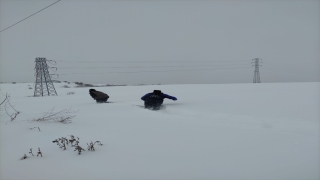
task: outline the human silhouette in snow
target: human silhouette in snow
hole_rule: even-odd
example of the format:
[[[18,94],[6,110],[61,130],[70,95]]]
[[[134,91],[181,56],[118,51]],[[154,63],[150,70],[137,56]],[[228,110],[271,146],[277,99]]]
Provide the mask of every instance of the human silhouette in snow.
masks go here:
[[[89,92],[90,96],[95,100],[96,100],[97,103],[106,103],[109,97],[108,95],[102,92],[98,91],[97,91],[94,89],[90,89]]]
[[[161,105],[162,105],[164,98],[167,98],[176,101],[177,99],[178,98],[162,93],[161,90],[155,90],[151,93],[148,93],[142,97],[141,98],[144,102],[145,108],[156,110],[159,110]]]

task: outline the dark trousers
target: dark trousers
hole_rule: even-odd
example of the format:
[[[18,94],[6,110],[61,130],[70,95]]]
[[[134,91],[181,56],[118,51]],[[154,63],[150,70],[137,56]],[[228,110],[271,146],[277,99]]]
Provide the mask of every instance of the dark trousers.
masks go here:
[[[162,102],[146,102],[144,103],[145,107],[145,108],[155,110],[159,110],[162,104]]]
[[[103,98],[101,99],[97,99],[96,102],[99,103],[106,103],[108,99],[109,98]]]

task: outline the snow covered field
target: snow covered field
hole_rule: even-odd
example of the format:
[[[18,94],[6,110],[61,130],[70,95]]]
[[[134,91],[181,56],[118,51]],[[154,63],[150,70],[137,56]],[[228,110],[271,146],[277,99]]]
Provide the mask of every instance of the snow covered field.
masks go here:
[[[21,112],[12,123],[3,106],[1,112],[0,180],[17,179],[39,179],[43,180],[52,179],[192,179],[244,179],[249,180],[296,179],[303,180],[320,179],[320,111],[320,83],[228,84],[204,85],[170,85],[99,87],[94,88],[110,95],[109,101],[114,103],[97,104],[88,94],[89,88],[63,88],[64,83],[54,83],[59,96],[41,97],[32,97],[34,89],[28,89],[28,83],[0,84],[1,94],[0,99],[1,103],[8,92],[11,96],[11,103],[15,109]],[[157,112],[138,107],[144,103],[139,98],[155,89],[160,89],[165,93],[178,97],[177,102],[165,99],[163,108]],[[57,111],[70,108],[76,112],[70,124],[38,122],[29,122],[34,118],[39,117],[53,108]],[[79,138],[79,145],[86,150],[80,155],[68,144],[65,151],[51,141],[61,137],[70,138],[69,134]],[[95,151],[88,151],[86,145],[92,141],[101,141],[103,146],[95,145]],[[41,150],[44,157],[37,157],[38,146]],[[20,160],[25,153],[29,158]],[[31,147],[35,156],[28,153]],[[66,94],[74,91],[73,95]],[[32,127],[39,127],[41,131],[37,129]]]

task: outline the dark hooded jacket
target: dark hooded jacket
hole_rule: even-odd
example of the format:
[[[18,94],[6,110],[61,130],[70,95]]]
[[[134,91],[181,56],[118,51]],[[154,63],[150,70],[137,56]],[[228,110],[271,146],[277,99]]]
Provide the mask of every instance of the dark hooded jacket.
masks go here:
[[[94,89],[90,89],[89,92],[90,96],[94,99],[97,100],[101,100],[108,99],[109,97],[108,95],[102,92],[98,91],[97,91]]]
[[[159,90],[154,90],[154,92],[150,93],[147,94],[140,98],[147,103],[149,103],[154,104],[152,103],[158,104],[162,104],[165,97],[166,98],[176,101],[174,100],[177,100],[177,98],[163,93]]]

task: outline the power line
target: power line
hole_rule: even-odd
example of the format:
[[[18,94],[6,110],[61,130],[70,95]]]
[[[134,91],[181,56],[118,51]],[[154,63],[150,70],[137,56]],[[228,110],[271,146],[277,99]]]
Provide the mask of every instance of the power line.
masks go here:
[[[121,72],[111,72],[95,73],[72,73],[58,74],[61,75],[70,75],[75,74],[73,75],[78,74],[101,74],[118,73],[147,73],[160,72],[158,73],[165,72],[169,72],[186,71],[200,71],[209,70],[226,69],[237,69],[250,68],[252,67],[240,67],[236,68],[222,68],[206,69],[197,69],[181,70],[171,70],[155,71],[141,71],[129,72],[125,71]]]
[[[183,67],[181,68],[190,67],[200,67],[217,66],[230,66],[247,65],[245,64],[225,64],[223,65],[201,65],[185,66],[137,66],[131,67],[133,66],[128,67],[120,66],[101,67],[61,67],[58,69],[99,69],[116,68],[124,69],[133,68],[160,68],[167,67],[171,68],[176,67]]]
[[[247,60],[239,60],[227,61],[221,60],[223,61],[204,60],[205,61],[197,60],[177,60],[167,61],[155,60],[157,61],[148,60],[124,61],[115,61],[117,60],[109,61],[79,61],[57,60],[52,60],[55,61],[63,63],[135,63],[139,62],[148,63],[170,63],[174,62],[187,63],[193,63],[206,62],[210,63],[219,62],[237,62],[246,61],[247,63]]]
[[[301,67],[303,66],[298,67],[292,64],[293,63],[285,65],[281,64],[274,63],[270,64],[265,63],[267,64],[264,65],[273,66],[273,67],[276,66],[282,68],[286,70],[289,70],[298,72],[305,73],[302,69],[305,68],[307,67]]]
[[[59,2],[60,1],[62,0],[59,0],[55,2],[44,8],[40,10],[35,13],[34,13],[31,15],[27,17],[12,25],[0,31],[0,33],[12,27],[25,20],[40,12],[49,7]]]
[[[275,66],[268,64],[263,64],[269,66],[269,68],[272,68],[277,69],[282,71],[280,72],[285,72],[289,73],[293,74],[291,73],[300,74],[310,74],[316,76],[317,76],[319,75],[314,72],[312,72],[308,71],[308,72],[301,70],[293,69],[289,67],[279,67],[278,64],[276,68]]]

